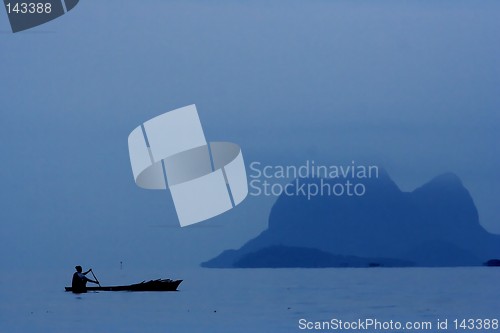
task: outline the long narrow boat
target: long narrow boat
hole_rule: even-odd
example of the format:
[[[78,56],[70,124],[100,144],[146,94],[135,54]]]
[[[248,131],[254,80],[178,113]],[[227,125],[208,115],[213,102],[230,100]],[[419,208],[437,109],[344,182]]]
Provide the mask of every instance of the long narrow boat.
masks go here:
[[[117,286],[87,287],[86,290],[89,291],[176,291],[178,287],[183,280],[157,279],[159,280],[144,281],[140,283],[130,285],[122,286]],[[65,291],[69,292],[73,291],[73,287],[65,287]]]

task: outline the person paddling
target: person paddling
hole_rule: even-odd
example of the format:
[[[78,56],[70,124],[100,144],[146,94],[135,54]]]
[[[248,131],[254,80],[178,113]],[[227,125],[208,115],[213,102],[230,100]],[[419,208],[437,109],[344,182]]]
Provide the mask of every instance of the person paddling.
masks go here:
[[[95,284],[99,284],[98,280],[93,280],[86,277],[86,273],[87,274],[93,270],[91,269],[85,272],[81,272],[83,271],[81,266],[75,266],[76,271],[73,275],[72,282],[72,289],[73,293],[86,293],[87,291],[86,286],[87,282],[90,282]]]

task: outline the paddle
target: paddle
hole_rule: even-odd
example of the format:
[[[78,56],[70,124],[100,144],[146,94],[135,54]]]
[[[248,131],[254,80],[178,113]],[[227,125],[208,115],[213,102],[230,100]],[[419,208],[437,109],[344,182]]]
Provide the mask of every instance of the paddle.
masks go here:
[[[96,277],[92,270],[91,271],[91,272],[94,278],[97,282],[99,286],[100,288],[101,286],[98,279]]]

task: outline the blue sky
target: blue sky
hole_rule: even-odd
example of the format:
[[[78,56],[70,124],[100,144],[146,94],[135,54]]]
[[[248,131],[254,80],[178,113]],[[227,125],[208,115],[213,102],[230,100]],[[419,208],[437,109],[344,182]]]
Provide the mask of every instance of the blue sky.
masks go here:
[[[167,192],[146,191],[135,187],[129,164],[127,142],[129,132],[144,121],[169,110],[196,103],[208,139],[236,142],[241,146],[247,165],[252,161],[275,164],[297,164],[309,159],[331,165],[353,160],[378,164],[385,168],[403,190],[412,190],[440,173],[451,171],[459,175],[475,200],[483,227],[500,234],[500,212],[498,208],[500,177],[498,146],[500,127],[500,4],[495,1],[403,1],[210,1],[111,1],[83,0],[73,11],[50,23],[22,33],[11,34],[5,12],[0,10],[0,102],[2,171],[0,241],[3,266],[34,266],[112,265],[122,260],[138,266],[193,266],[227,248],[238,247],[265,228],[273,198],[248,198],[242,205],[221,216],[191,228],[179,228],[171,199]]]

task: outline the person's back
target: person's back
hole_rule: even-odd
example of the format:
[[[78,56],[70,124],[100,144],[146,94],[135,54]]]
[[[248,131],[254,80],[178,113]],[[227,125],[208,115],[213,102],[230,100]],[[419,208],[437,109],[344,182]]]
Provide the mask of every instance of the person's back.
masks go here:
[[[83,275],[83,274],[79,272],[75,272],[73,275],[72,282],[72,291],[75,293],[85,293],[86,291],[86,283],[85,276],[80,276]]]

